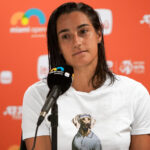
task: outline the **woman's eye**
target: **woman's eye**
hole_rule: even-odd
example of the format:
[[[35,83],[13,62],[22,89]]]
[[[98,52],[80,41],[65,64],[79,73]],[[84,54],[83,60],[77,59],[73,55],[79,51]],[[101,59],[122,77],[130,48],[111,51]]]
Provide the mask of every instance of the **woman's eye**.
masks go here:
[[[87,29],[83,29],[79,31],[81,32],[79,33],[84,34],[88,32],[88,30]]]
[[[69,39],[70,37],[70,35],[66,34],[64,35],[62,35],[62,39]]]

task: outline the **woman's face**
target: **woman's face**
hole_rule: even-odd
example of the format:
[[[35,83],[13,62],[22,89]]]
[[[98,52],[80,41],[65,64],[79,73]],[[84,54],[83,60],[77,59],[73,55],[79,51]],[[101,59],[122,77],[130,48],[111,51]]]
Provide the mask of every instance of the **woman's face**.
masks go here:
[[[59,17],[57,21],[57,32],[59,45],[62,53],[67,63],[67,64],[71,65],[74,69],[76,68],[83,67],[88,65],[92,65],[94,68],[97,64],[98,56],[98,43],[102,42],[101,41],[101,36],[100,32],[97,33],[94,28],[91,22],[87,16],[83,13],[78,11],[75,11],[68,14],[64,14]]]

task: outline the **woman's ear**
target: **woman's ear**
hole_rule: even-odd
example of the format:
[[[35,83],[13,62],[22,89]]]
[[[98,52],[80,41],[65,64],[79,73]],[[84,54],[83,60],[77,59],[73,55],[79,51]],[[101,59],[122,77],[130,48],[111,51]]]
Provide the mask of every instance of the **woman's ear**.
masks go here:
[[[100,30],[97,31],[97,36],[98,44],[100,44],[102,39],[102,35]]]

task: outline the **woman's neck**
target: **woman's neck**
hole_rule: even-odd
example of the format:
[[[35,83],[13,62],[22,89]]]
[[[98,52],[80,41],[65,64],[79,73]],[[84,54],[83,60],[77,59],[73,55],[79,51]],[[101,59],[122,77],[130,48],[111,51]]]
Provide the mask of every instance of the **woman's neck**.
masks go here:
[[[91,79],[94,74],[95,68],[81,68],[83,69],[79,68],[81,69],[74,69],[74,77],[72,85],[77,91],[88,92],[92,91],[93,90],[94,90],[92,83],[92,80]]]

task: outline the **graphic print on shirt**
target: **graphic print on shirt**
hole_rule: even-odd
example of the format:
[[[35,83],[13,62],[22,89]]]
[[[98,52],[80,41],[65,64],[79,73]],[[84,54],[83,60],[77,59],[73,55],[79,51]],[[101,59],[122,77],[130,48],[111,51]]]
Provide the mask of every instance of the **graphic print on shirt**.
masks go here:
[[[92,118],[90,114],[78,114],[80,115],[76,115],[72,120],[73,123],[78,130],[76,134],[73,139],[72,144],[72,150],[102,150],[102,148],[101,143],[99,139],[96,135],[97,134],[93,133],[91,129],[94,125],[96,121],[94,118]]]

